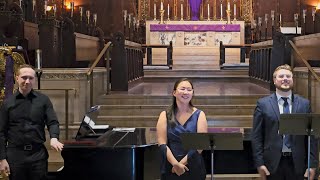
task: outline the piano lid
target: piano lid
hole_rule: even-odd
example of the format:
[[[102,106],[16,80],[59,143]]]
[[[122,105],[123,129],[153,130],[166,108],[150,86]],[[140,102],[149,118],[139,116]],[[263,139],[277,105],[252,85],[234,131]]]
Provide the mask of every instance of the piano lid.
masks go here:
[[[156,144],[157,142],[156,133],[156,129],[154,128],[112,128],[114,129],[108,131],[102,135],[97,139],[96,144],[99,147],[113,147],[111,148],[120,147],[126,147],[134,145],[138,146],[145,145]]]

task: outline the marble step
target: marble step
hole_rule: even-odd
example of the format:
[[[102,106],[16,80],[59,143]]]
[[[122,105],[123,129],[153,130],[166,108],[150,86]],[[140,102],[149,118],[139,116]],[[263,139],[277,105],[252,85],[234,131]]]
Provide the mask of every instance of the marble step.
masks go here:
[[[97,104],[104,105],[140,105],[142,104],[147,105],[145,104],[152,105],[163,105],[170,104],[172,100],[172,97],[167,95],[139,95],[135,94],[129,95],[114,94],[112,95],[104,95],[99,98]],[[253,94],[251,95],[230,95],[218,96],[220,95],[214,96],[194,96],[193,101],[194,104],[219,105],[226,105],[230,104],[235,105],[248,105],[256,104],[257,99],[262,97],[266,95],[264,94]]]

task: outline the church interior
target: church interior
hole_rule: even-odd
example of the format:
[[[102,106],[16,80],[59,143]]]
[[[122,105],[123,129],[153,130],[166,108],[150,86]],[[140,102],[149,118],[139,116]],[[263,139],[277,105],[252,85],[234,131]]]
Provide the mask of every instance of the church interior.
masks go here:
[[[310,100],[313,113],[320,113],[320,69],[320,0],[315,0],[75,0],[0,0],[0,103],[15,91],[14,70],[21,64],[30,64],[35,68],[37,77],[35,89],[49,96],[57,113],[60,125],[60,140],[66,145],[62,153],[51,150],[48,141],[46,145],[49,152],[49,175],[51,179],[121,179],[160,180],[160,173],[156,129],[157,120],[161,111],[165,110],[171,101],[174,82],[181,78],[188,78],[192,80],[194,88],[193,104],[207,114],[208,132],[217,133],[240,134],[241,147],[228,146],[214,149],[214,164],[211,161],[209,148],[202,153],[206,165],[207,179],[210,179],[211,167],[214,166],[214,176],[216,180],[258,180],[259,175],[253,165],[251,152],[250,131],[252,127],[253,113],[258,99],[275,91],[272,73],[278,65],[288,64],[293,67],[294,83],[293,91]]]

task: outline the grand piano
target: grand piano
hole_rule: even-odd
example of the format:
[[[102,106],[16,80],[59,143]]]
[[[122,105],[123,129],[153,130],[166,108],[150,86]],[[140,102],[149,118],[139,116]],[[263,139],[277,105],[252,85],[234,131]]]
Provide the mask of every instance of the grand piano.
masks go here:
[[[81,124],[76,137],[74,141],[69,141],[64,143],[64,148],[61,153],[64,160],[64,167],[59,174],[57,179],[98,180],[154,180],[160,178],[160,155],[158,147],[156,143],[155,132],[156,132],[154,128],[117,128],[105,126],[100,127],[92,124],[93,113],[90,112],[86,114]]]
[[[153,180],[160,179],[160,154],[159,149],[156,143],[156,128],[128,128],[100,127],[95,125],[92,121],[95,117],[94,113],[89,113],[89,118],[85,117],[79,128],[77,135],[74,141],[65,142],[64,148],[61,154],[64,160],[64,168],[59,174],[57,179],[98,180]],[[250,129],[242,129],[243,135],[243,150],[215,150],[214,157],[214,174],[252,174],[257,173],[253,165],[250,136]],[[210,150],[204,150],[202,154],[206,165],[207,174],[211,174],[211,157]],[[239,131],[240,128],[229,129],[221,128],[209,128],[208,131],[213,133]]]

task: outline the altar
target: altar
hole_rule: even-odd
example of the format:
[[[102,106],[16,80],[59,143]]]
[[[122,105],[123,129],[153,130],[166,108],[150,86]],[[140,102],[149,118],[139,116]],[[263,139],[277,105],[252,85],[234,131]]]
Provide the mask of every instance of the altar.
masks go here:
[[[163,24],[159,24],[159,21],[146,21],[146,44],[155,45],[168,45],[172,40],[173,48],[173,69],[178,69],[182,68],[195,67],[210,69],[219,67],[219,44],[221,40],[225,44],[235,45],[244,44],[245,36],[244,34],[245,30],[245,25],[244,21],[233,21],[231,25],[224,21],[168,21]],[[161,64],[165,63],[165,58],[166,54],[164,49],[153,49],[153,64]],[[226,52],[226,60],[238,62],[240,57],[240,50],[236,49],[228,49]]]

